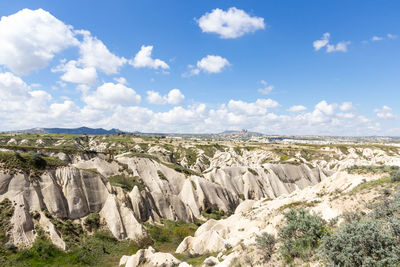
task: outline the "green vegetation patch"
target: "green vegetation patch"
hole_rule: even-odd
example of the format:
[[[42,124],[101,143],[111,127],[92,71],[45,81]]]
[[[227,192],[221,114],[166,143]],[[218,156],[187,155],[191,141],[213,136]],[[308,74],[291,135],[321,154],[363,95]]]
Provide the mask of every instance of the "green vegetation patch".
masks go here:
[[[51,157],[40,154],[11,152],[0,152],[0,162],[3,168],[7,169],[11,171],[20,171],[28,173],[32,170],[40,173],[47,169],[51,169],[67,165],[67,162],[65,162],[56,158]]]
[[[1,264],[5,262],[7,256],[12,253],[12,251],[16,248],[11,244],[13,243],[8,243],[9,239],[8,233],[12,228],[10,221],[14,213],[14,208],[12,202],[8,199],[4,199],[0,204],[0,265],[4,265],[5,264]]]
[[[351,174],[381,174],[390,173],[394,171],[398,171],[400,168],[397,166],[379,165],[373,165],[363,166],[355,165],[348,168],[347,167],[347,172]]]
[[[217,149],[214,145],[196,145],[196,147],[202,150],[203,150],[205,155],[211,158],[213,158]]]
[[[156,225],[148,223],[145,223],[145,225],[151,238],[153,242],[153,246],[157,251],[168,252],[173,253],[181,242],[187,236],[193,236],[198,227],[196,224],[179,221],[176,222],[168,220],[163,220],[162,223],[164,225]]]
[[[392,195],[389,193],[384,194],[383,200],[373,205],[371,213],[365,214],[357,214],[352,216],[346,215],[347,220],[336,229],[331,235],[327,235],[322,239],[320,251],[322,256],[332,265],[337,266],[397,266],[400,261],[400,193],[398,192]]]
[[[118,174],[120,175],[115,175],[108,178],[109,181],[111,185],[120,187],[127,191],[131,191],[136,185],[140,191],[145,190],[146,186],[143,181],[139,176],[129,176],[122,174]]]
[[[310,207],[314,207],[318,202],[314,201],[313,202],[299,201],[295,201],[290,203],[282,205],[278,210],[281,211],[283,211],[287,209],[302,208]]]
[[[255,176],[258,176],[259,175],[257,171],[251,168],[247,168],[248,171]]]
[[[202,174],[201,174],[190,169],[184,167],[180,165],[172,163],[167,163],[163,162],[161,163],[168,167],[175,170],[176,171],[182,173],[186,176],[194,175],[202,177]]]
[[[160,179],[163,180],[168,181],[168,180],[164,174],[161,170],[157,170],[157,174]]]
[[[223,210],[219,210],[215,208],[211,207],[205,210],[201,211],[201,215],[206,218],[208,219],[212,219],[219,220],[223,218],[226,218],[226,215],[224,211]]]
[[[9,255],[1,262],[3,266],[30,266],[34,267],[49,266],[118,266],[121,255],[131,255],[136,253],[138,249],[151,245],[151,241],[142,241],[138,243],[129,240],[119,241],[112,236],[111,232],[103,230],[95,232],[93,235],[82,235],[76,246],[72,247],[67,251],[62,251],[54,246],[48,238],[44,234],[43,230],[37,228],[38,236],[31,248],[22,250]]]
[[[284,224],[279,230],[279,236],[282,242],[280,249],[281,254],[287,263],[293,262],[294,258],[300,258],[305,261],[311,260],[315,249],[319,246],[321,238],[323,238],[328,233],[326,225],[328,223],[319,216],[320,215],[310,213],[310,212],[302,208],[296,210],[291,208],[288,212],[284,213]]]

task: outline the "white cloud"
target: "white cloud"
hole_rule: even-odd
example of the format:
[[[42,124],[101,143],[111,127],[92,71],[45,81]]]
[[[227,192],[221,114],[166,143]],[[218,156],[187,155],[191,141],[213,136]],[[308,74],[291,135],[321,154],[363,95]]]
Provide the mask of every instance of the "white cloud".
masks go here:
[[[228,107],[231,112],[235,114],[242,115],[246,114],[247,115],[262,115],[267,114],[268,110],[268,108],[275,108],[280,106],[279,103],[271,99],[257,99],[256,102],[246,102],[239,100],[230,100],[228,104]]]
[[[207,55],[207,56],[198,61],[196,65],[197,67],[195,68],[191,65],[188,66],[190,70],[189,71],[188,73],[184,73],[183,76],[186,77],[200,74],[201,71],[208,73],[220,73],[226,67],[230,65],[229,61],[227,59],[220,56],[214,55]]]
[[[60,77],[62,81],[74,83],[94,85],[96,83],[97,77],[97,73],[95,68],[93,67],[88,67],[82,68],[78,67],[78,62],[74,60],[72,60],[66,63],[62,63],[58,66],[51,71],[55,72],[64,72],[64,74]]]
[[[9,72],[4,72],[6,73],[0,73],[0,98],[7,100],[12,99],[18,100],[27,95],[28,89],[29,91],[29,86],[20,78]]]
[[[67,99],[62,102],[49,103],[52,99],[48,93],[39,90],[31,91],[28,85],[18,77],[10,73],[0,75],[0,93],[9,92],[9,88],[14,88],[13,95],[0,94],[0,117],[3,129],[19,129],[35,127],[77,127],[83,125],[94,127],[119,128],[130,131],[136,130],[150,132],[190,132],[194,133],[217,132],[229,129],[234,130],[245,128],[250,130],[274,134],[297,134],[362,135],[379,133],[381,126],[373,120],[361,115],[347,112],[341,113],[335,113],[342,105],[320,101],[312,111],[285,115],[281,115],[270,111],[274,108],[279,107],[279,103],[271,99],[259,99],[253,102],[247,102],[240,100],[231,100],[215,109],[210,109],[203,103],[186,106],[176,106],[166,111],[156,112],[144,107],[136,106],[140,101],[140,97],[132,89],[120,84],[106,83],[90,93],[88,85],[80,85],[76,88],[84,92],[82,98],[86,106],[80,107],[71,100]],[[160,102],[167,103],[169,95],[171,104],[174,98],[172,93],[162,96],[153,91]],[[382,108],[387,114],[383,116],[388,118],[387,111],[391,112],[391,108]],[[305,111],[303,107],[296,110]]]
[[[394,119],[396,117],[392,112],[392,108],[389,107],[385,105],[380,109],[375,109],[374,112],[375,112],[377,117],[381,119]]]
[[[398,36],[390,33],[388,33],[387,36],[389,39],[396,39],[397,37]]]
[[[220,56],[212,55],[207,55],[207,56],[203,58],[199,61],[197,62],[197,66],[199,69],[209,73],[220,73],[223,69],[225,67],[230,65],[229,61],[226,59]]]
[[[134,59],[129,61],[129,62],[133,67],[137,68],[141,68],[145,67],[149,68],[158,69],[160,68],[166,70],[164,69],[169,69],[169,68],[168,64],[163,61],[159,59],[153,59],[151,56],[153,48],[153,46],[146,46],[142,45],[140,51],[135,55]]]
[[[374,36],[370,39],[373,41],[380,41],[385,39],[383,37],[375,36]]]
[[[258,91],[259,93],[267,95],[268,94],[274,89],[274,86],[272,85],[267,85],[269,84],[265,81],[263,80],[262,79],[260,83],[265,87],[258,89]]]
[[[339,52],[347,52],[347,46],[352,43],[348,41],[343,41],[336,44],[331,44],[330,41],[330,34],[328,31],[326,34],[325,32],[321,38],[322,39],[317,40],[313,42],[313,46],[315,50],[316,51],[317,51],[325,47],[326,47],[326,52],[328,53],[341,51]]]
[[[168,94],[167,98],[167,102],[172,105],[182,105],[184,100],[184,96],[180,91],[179,89],[172,89]]]
[[[78,41],[76,40],[72,31],[72,27],[65,24],[53,16],[48,12],[41,9],[34,10],[24,9],[9,16],[3,16],[0,21],[0,63],[6,66],[15,73],[20,74],[27,74],[32,71],[46,67],[55,54],[70,46],[78,45]]]
[[[208,13],[205,14],[197,20],[199,26],[203,32],[209,33],[213,33],[217,34],[222,38],[226,39],[231,38],[237,38],[242,36],[247,33],[252,33],[256,31],[261,29],[265,29],[264,19],[260,17],[251,16],[244,11],[235,7],[230,7],[227,11],[217,8]]]
[[[343,52],[347,52],[347,46],[352,43],[349,41],[342,41],[344,42],[340,42],[335,45],[328,44],[327,47],[326,51],[329,53],[334,52],[339,52],[337,51]]]
[[[320,102],[315,106],[315,110],[319,111],[325,114],[326,115],[330,116],[334,114],[334,110],[336,109],[337,105],[338,104],[329,104],[324,100]]]
[[[117,56],[110,52],[103,42],[92,36],[89,31],[79,30],[81,31],[74,31],[78,34],[83,35],[83,41],[79,44],[80,56],[79,63],[86,67],[86,68],[93,67],[107,74],[114,74],[118,73],[120,67],[124,65],[127,61],[125,58]]]
[[[165,104],[166,102],[164,98],[157,92],[152,90],[148,91],[147,92],[147,100],[150,104],[161,105]]]
[[[340,105],[340,110],[345,111],[349,111],[354,109],[354,107],[352,103],[353,102],[343,102],[341,106]]]
[[[79,84],[78,86],[77,84],[76,90],[80,91],[81,93],[82,91],[82,95],[85,96],[86,96],[90,89],[90,86],[86,84]]]
[[[171,105],[183,105],[183,102],[185,97],[184,96],[179,89],[173,89],[165,96],[161,96],[158,92],[151,90],[152,91],[147,91],[147,101],[151,104],[160,105],[167,104],[167,103]]]
[[[133,89],[129,88],[124,85],[120,84],[109,83],[105,83],[97,88],[95,92],[84,97],[84,101],[91,107],[97,109],[111,109],[119,105],[129,105],[131,106],[139,104],[141,101],[141,96],[136,93]]]
[[[128,84],[127,80],[123,77],[118,77],[114,78],[114,82],[115,80],[116,82],[121,84],[126,85]]]
[[[306,110],[308,109],[304,106],[302,105],[295,105],[287,109],[287,111],[292,112],[301,112]]]
[[[328,31],[326,34],[325,32],[320,40],[318,40],[314,41],[313,44],[315,50],[317,51],[326,46],[329,42],[330,33]]]

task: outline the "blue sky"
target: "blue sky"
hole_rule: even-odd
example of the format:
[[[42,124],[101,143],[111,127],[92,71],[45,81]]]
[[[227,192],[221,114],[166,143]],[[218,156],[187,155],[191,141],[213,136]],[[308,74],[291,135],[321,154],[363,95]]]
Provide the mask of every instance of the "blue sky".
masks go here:
[[[35,127],[63,127],[88,126],[152,132],[214,132],[241,128],[273,134],[400,135],[399,115],[400,77],[400,2],[394,1],[105,1],[58,1],[1,1],[0,6],[0,86],[2,108],[0,112],[1,130],[8,130]],[[90,52],[98,42],[105,46],[109,54]],[[140,51],[148,49],[153,46],[150,57],[134,59]],[[82,73],[72,72],[71,67],[81,69]],[[126,81],[115,79],[122,76]],[[40,27],[53,24],[58,26]]]

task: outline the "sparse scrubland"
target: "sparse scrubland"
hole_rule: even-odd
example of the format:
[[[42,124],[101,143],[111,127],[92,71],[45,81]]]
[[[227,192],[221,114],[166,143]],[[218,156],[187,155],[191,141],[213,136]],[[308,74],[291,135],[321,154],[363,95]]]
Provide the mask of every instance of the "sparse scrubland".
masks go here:
[[[400,253],[400,147],[395,144],[370,143],[332,144],[327,145],[270,143],[253,141],[158,137],[149,137],[121,134],[100,136],[43,134],[1,134],[0,142],[0,264],[6,266],[116,266],[135,261],[138,256],[150,262],[155,259],[161,260],[159,266],[170,266],[184,262],[193,266],[225,264],[220,266],[334,265],[339,266],[397,266]]]

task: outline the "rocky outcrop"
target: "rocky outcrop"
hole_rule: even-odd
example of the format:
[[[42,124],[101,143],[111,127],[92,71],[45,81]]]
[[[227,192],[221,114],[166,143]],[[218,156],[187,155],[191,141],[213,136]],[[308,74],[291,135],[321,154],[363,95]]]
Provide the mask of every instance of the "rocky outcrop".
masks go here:
[[[81,170],[71,167],[65,167],[45,172],[39,177],[34,178],[22,173],[12,174],[5,172],[0,173],[0,200],[7,198],[14,202],[15,210],[11,222],[13,224],[12,235],[12,240],[15,245],[29,245],[35,240],[34,225],[31,215],[32,212],[47,210],[50,215],[60,219],[70,219],[74,220],[81,219],[93,212],[99,212],[116,238],[120,239],[129,238],[136,240],[142,238],[146,235],[142,225],[138,222],[133,211],[115,199],[112,188],[108,182],[99,173],[95,172]],[[51,240],[58,246],[65,249],[65,244],[58,240],[56,231],[49,220],[40,218],[39,224],[49,233]]]
[[[185,267],[190,265],[183,263],[177,259],[172,255],[168,253],[156,252],[151,246],[147,249],[141,249],[135,254],[131,256],[123,256],[120,260],[119,266],[132,267],[177,267],[175,266],[181,267]]]
[[[250,200],[242,202],[236,209],[234,214],[225,219],[219,220],[209,220],[198,228],[194,235],[185,238],[177,248],[176,253],[188,253],[193,255],[220,252],[232,247],[240,246],[241,242],[244,246],[248,246],[254,243],[254,238],[264,231],[275,234],[282,219],[282,207],[291,203],[315,203],[315,205],[309,205],[311,210],[320,213],[324,219],[328,220],[337,216],[342,213],[346,207],[330,205],[330,195],[336,192],[345,192],[350,190],[365,180],[377,179],[373,177],[358,175],[350,175],[344,172],[339,172],[313,186],[307,187],[301,190],[297,190],[288,195],[283,195],[274,199]]]

